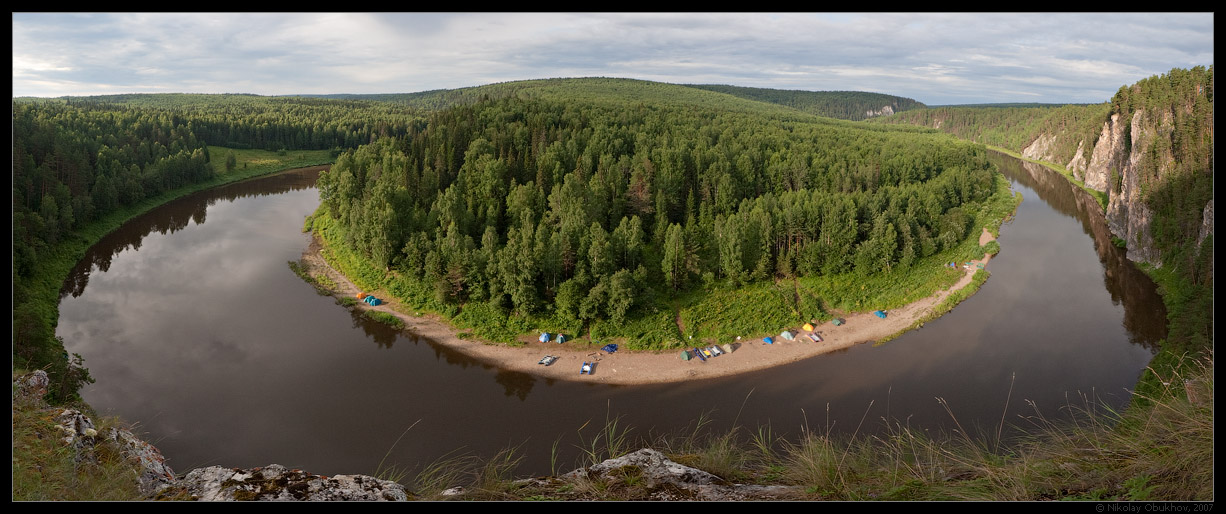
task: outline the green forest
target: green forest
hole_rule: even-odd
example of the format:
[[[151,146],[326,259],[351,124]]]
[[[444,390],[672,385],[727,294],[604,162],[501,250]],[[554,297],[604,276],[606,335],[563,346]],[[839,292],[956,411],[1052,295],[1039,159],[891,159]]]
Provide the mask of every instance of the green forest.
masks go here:
[[[46,263],[72,261],[64,249],[85,240],[77,232],[149,198],[213,182],[233,172],[243,151],[326,152],[334,166],[320,178],[321,208],[307,223],[328,243],[331,260],[364,287],[385,289],[415,308],[443,314],[460,328],[489,341],[512,342],[537,329],[621,341],[633,348],[673,348],[688,336],[709,338],[759,334],[798,320],[827,319],[838,312],[898,306],[953,281],[931,264],[977,254],[977,231],[1008,214],[1008,185],[987,163],[984,144],[1020,149],[1042,132],[1060,131],[1059,153],[1071,156],[1079,144],[1092,144],[1108,112],[1189,104],[1175,114],[1169,142],[1149,153],[1181,162],[1176,174],[1194,194],[1175,195],[1172,188],[1156,187],[1150,201],[1161,215],[1157,241],[1178,265],[1181,283],[1211,285],[1211,254],[1181,255],[1179,245],[1199,224],[1199,208],[1211,194],[1211,141],[1211,69],[1196,69],[1122,88],[1112,101],[1100,105],[929,109],[909,99],[866,93],[814,93],[717,86],[684,86],[625,79],[547,79],[408,94],[295,97],[171,94],[14,100],[14,363],[28,367],[51,367],[70,396],[89,375],[70,360],[54,336],[56,278]],[[905,112],[869,123],[835,119],[885,102]],[[1204,292],[1187,296],[1197,306],[1206,301]],[[1204,339],[1203,322],[1190,332]]]
[[[782,105],[815,115],[846,120],[859,121],[882,115],[869,113],[880,113],[886,105],[895,113],[909,110],[926,108],[924,104],[912,99],[877,93],[849,91],[809,91],[754,88],[723,85],[688,85],[691,87],[719,92],[754,100]]]
[[[734,93],[634,80],[593,78],[535,80],[402,95],[344,95],[340,97],[264,97],[252,95],[156,94],[14,100],[14,363],[25,368],[50,368],[62,394],[70,397],[89,375],[54,336],[56,273],[85,240],[80,231],[153,198],[227,179],[244,151],[328,151],[336,165],[320,179],[322,207],[313,224],[357,277],[376,287],[390,285],[409,303],[450,316],[488,340],[509,341],[543,324],[595,337],[618,338],[639,347],[667,347],[683,337],[676,320],[689,321],[689,336],[774,330],[768,323],[827,317],[830,309],[861,309],[904,301],[915,280],[933,289],[951,278],[928,273],[909,281],[902,278],[914,263],[953,251],[971,253],[988,197],[1007,197],[980,147],[925,129],[866,125],[811,115],[777,101],[797,94],[780,92],[774,103],[757,100],[770,91],[739,87]],[[769,304],[766,318],[714,321],[727,301],[744,306]],[[873,291],[850,293],[834,284],[890,276]],[[824,277],[823,295],[799,293],[799,283]],[[838,94],[848,105],[900,98]],[[362,275],[360,265],[382,271]]]
[[[850,124],[679,86],[610,79],[558,82],[436,111],[408,133],[343,153],[319,182],[323,207],[315,224],[375,268],[359,286],[389,289],[416,307],[450,315],[486,339],[507,342],[540,327],[620,340],[636,348],[667,348],[681,345],[683,333],[674,318],[688,316],[685,308],[715,297],[744,307],[744,320],[728,320],[719,335],[772,330],[757,326],[761,301],[724,298],[719,292],[816,277],[869,277],[909,269],[916,261],[958,248],[983,222],[979,211],[1000,188],[982,147],[930,132]],[[828,309],[865,309],[867,299],[804,298],[792,284],[782,300],[767,300],[792,320],[825,317]]]
[[[166,201],[189,190],[215,185],[254,173],[272,172],[257,163],[251,170],[235,169],[252,149],[273,150],[282,155],[269,161],[314,164],[330,162],[344,148],[353,148],[380,138],[406,132],[411,121],[417,119],[410,109],[378,103],[259,97],[248,95],[121,95],[54,99],[13,99],[13,359],[15,367],[47,369],[53,378],[53,397],[68,400],[89,377],[78,359],[70,359],[54,335],[59,290],[68,269],[79,259],[96,234],[149,206]],[[295,156],[284,156],[288,148],[296,151]]]
[[[1158,136],[1140,151],[1139,169],[1162,267],[1150,269],[1168,306],[1170,332],[1121,421],[1036,443],[1037,460],[998,455],[974,442],[941,447],[910,431],[841,448],[818,436],[791,449],[822,461],[816,483],[826,483],[848,463],[856,489],[888,471],[910,478],[881,486],[879,499],[944,499],[964,497],[943,489],[957,482],[974,498],[989,488],[996,499],[1182,498],[1188,483],[1211,498],[1212,397],[1212,372],[1171,388],[1158,377],[1213,349],[1212,236],[1197,246],[1205,206],[1212,198],[1212,66],[1159,75],[1122,88],[1110,101],[1093,105],[1007,105],[929,108],[910,99],[869,93],[784,91],[726,86],[689,86],[610,78],[532,80],[408,94],[289,96],[162,94],[13,100],[13,371],[43,369],[51,376],[49,401],[72,404],[91,377],[80,356],[69,356],[55,330],[66,275],[100,237],[141,212],[190,192],[292,167],[333,164],[318,180],[321,205],[303,224],[325,242],[324,256],[364,290],[390,294],[406,309],[443,315],[463,337],[516,345],[543,330],[649,350],[678,348],[687,340],[763,335],[810,320],[828,320],[845,312],[895,308],[947,287],[965,274],[943,265],[1000,250],[977,245],[980,230],[994,231],[1020,201],[987,159],[987,145],[1019,152],[1041,135],[1055,135],[1052,152],[1066,164],[1079,148],[1092,147],[1108,117],[1145,111]],[[1196,406],[1191,429],[1167,412],[1196,385],[1207,383],[1209,407]],[[76,479],[83,464],[52,448],[72,482],[58,487],[95,499]],[[38,460],[25,479],[41,485],[51,473]],[[887,104],[898,114],[857,122]],[[131,486],[126,470],[97,474]],[[23,435],[21,446],[46,439],[41,429]],[[780,462],[771,457],[767,481],[779,480]],[[987,278],[980,270],[955,302]],[[735,477],[752,459],[725,463]],[[857,491],[843,495],[821,491],[828,498],[865,498]],[[1152,397],[1168,403],[1144,409]]]

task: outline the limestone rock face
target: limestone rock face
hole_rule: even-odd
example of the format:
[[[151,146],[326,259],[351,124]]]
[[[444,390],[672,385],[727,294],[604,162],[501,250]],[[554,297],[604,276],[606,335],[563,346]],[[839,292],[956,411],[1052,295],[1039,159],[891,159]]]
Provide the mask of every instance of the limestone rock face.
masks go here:
[[[887,116],[896,113],[891,105],[884,105],[881,109],[877,110],[870,110],[866,111],[866,117],[871,118],[877,116]]]
[[[1121,173],[1128,157],[1125,151],[1125,125],[1119,122],[1120,114],[1112,114],[1109,120],[1104,123],[1102,131],[1093,149],[1089,164],[1085,168],[1083,181],[1086,186],[1101,192],[1106,192],[1109,177],[1113,168]]]
[[[1070,170],[1077,179],[1084,181],[1085,172],[1088,165],[1085,155],[1084,146],[1084,141],[1081,141],[1071,161],[1067,164],[1066,168]]]
[[[1197,245],[1199,246],[1203,244],[1206,237],[1213,234],[1213,201],[1211,198],[1204,208],[1202,216],[1203,216],[1202,225],[1197,240]]]
[[[1056,139],[1055,135],[1045,134],[1040,134],[1031,144],[1022,149],[1022,155],[1027,158],[1036,160],[1053,161],[1053,157],[1051,154],[1051,146],[1055,143]]]
[[[1111,192],[1107,209],[1107,220],[1112,233],[1126,241],[1128,250],[1128,259],[1137,262],[1145,262],[1155,266],[1161,266],[1161,258],[1154,246],[1150,230],[1154,215],[1145,202],[1138,166],[1144,152],[1138,149],[1147,148],[1149,141],[1153,136],[1151,132],[1144,129],[1144,110],[1137,110],[1132,117],[1130,136],[1132,143],[1130,152],[1124,152],[1122,145],[1111,153],[1118,155],[1111,160],[1122,161],[1118,169],[1121,175],[1119,190]],[[1095,156],[1099,155],[1099,147],[1104,144],[1101,140],[1095,149]],[[1119,116],[1112,116],[1114,120]]]
[[[409,499],[404,487],[397,483],[362,475],[340,475],[329,477],[286,468],[279,465],[271,465],[266,467],[243,470],[217,466],[195,469],[187,473],[178,483],[192,498],[203,501],[405,501]]]

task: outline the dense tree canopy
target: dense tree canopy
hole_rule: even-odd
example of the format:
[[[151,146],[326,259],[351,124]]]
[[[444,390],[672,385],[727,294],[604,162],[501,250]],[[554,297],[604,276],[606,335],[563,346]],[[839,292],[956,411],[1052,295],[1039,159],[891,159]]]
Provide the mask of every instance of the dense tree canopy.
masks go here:
[[[676,90],[614,82],[601,84],[611,95],[582,96],[560,89],[490,98],[437,111],[402,137],[387,138],[343,154],[319,182],[325,211],[344,224],[348,243],[379,263],[429,284],[439,302],[482,302],[523,314],[555,308],[574,320],[620,318],[655,295],[691,288],[705,277],[742,282],[781,277],[887,270],[956,245],[967,237],[971,220],[959,207],[986,199],[993,191],[991,172],[982,148],[914,130],[869,129],[805,116],[699,106]]]

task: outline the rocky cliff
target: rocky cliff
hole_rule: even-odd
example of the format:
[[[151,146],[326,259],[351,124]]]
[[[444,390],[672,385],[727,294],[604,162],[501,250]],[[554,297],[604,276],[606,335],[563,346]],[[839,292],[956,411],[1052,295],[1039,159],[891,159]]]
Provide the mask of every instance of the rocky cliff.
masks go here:
[[[1122,89],[1113,101],[1115,105],[1094,141],[1076,141],[1077,149],[1071,157],[1059,154],[1058,148],[1072,148],[1072,144],[1059,144],[1062,139],[1079,136],[1057,132],[1040,132],[1021,151],[1024,157],[1062,164],[1088,188],[1108,194],[1106,218],[1112,234],[1126,242],[1129,260],[1161,267],[1165,262],[1154,235],[1155,206],[1165,202],[1169,216],[1197,211],[1200,219],[1194,224],[1183,218],[1167,221],[1168,231],[1172,225],[1196,225],[1200,233],[1191,235],[1199,246],[1212,231],[1212,197],[1189,197],[1173,202],[1171,197],[1180,197],[1183,192],[1174,190],[1207,176],[1211,183],[1213,161],[1188,159],[1185,154],[1200,155],[1196,147],[1212,146],[1211,87],[1185,88],[1189,93],[1171,100],[1166,98],[1156,102],[1152,97],[1138,99],[1147,92],[1135,87]],[[1164,189],[1165,200],[1157,200],[1153,192]],[[1181,202],[1196,201],[1197,205],[1191,207],[1177,206]],[[1206,102],[1210,110],[1209,114],[1203,113]],[[1190,180],[1187,175],[1201,176]]]

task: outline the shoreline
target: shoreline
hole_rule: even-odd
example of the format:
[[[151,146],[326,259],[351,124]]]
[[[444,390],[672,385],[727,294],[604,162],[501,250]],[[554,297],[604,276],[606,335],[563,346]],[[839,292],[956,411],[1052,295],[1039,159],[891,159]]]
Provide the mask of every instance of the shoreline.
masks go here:
[[[577,348],[572,344],[542,343],[535,340],[523,346],[515,347],[459,338],[456,330],[446,322],[434,316],[413,316],[397,310],[398,300],[377,295],[384,303],[376,307],[359,303],[356,308],[376,310],[396,316],[405,323],[405,331],[457,350],[481,362],[503,370],[521,372],[545,378],[594,383],[625,385],[659,384],[722,377],[770,368],[898,335],[927,315],[950,294],[969,285],[979,262],[986,266],[992,256],[986,254],[983,259],[973,261],[954,285],[931,296],[889,311],[886,319],[879,319],[870,312],[847,314],[841,327],[825,322],[814,329],[824,340],[819,343],[811,342],[799,327],[779,327],[793,331],[798,335],[793,342],[774,336],[775,344],[766,344],[763,338],[741,340],[733,353],[703,360],[682,361],[679,350],[655,351],[620,351],[610,354],[599,351],[599,347]],[[326,275],[340,290],[328,290],[332,296],[355,298],[359,290],[350,280],[327,263],[321,253],[323,245],[314,233],[301,261],[308,275]],[[595,362],[592,375],[579,374],[583,362]],[[995,239],[985,227],[980,235],[979,246]],[[546,355],[558,356],[558,360],[548,367],[537,363]]]

